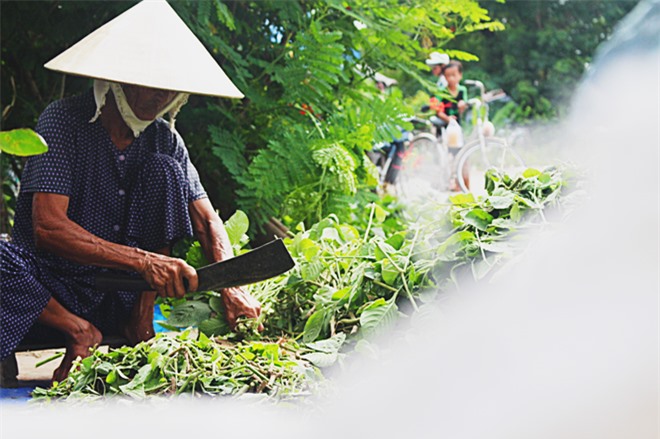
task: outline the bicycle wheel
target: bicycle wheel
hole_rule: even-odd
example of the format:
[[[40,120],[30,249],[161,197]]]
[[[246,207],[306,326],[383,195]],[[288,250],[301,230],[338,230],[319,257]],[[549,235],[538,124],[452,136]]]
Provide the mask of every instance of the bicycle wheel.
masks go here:
[[[486,170],[493,168],[508,173],[514,173],[523,170],[525,166],[524,162],[517,152],[508,146],[504,139],[496,138],[485,138],[483,147],[478,140],[470,143],[463,148],[456,158],[456,174],[459,186],[463,192],[472,192],[476,194],[480,194],[485,192],[484,184]]]
[[[397,182],[402,193],[408,196],[419,195],[433,191],[441,191],[446,190],[448,179],[448,165],[446,153],[435,137],[427,133],[421,133],[414,137],[409,143],[400,157],[400,168]]]

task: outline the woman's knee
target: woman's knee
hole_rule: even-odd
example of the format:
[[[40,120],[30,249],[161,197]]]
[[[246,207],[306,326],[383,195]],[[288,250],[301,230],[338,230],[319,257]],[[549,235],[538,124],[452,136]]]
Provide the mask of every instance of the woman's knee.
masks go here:
[[[34,275],[35,267],[35,257],[29,252],[21,247],[20,247],[9,242],[0,241],[0,279],[3,281],[8,280],[12,277],[24,277]]]

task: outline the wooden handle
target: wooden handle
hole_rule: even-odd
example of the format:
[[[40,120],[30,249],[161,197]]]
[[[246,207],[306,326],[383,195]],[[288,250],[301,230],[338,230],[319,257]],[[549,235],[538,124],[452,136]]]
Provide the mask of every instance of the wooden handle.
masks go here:
[[[134,277],[129,275],[113,274],[102,273],[95,276],[95,286],[97,290],[105,292],[114,291],[151,291],[154,289],[143,279]]]

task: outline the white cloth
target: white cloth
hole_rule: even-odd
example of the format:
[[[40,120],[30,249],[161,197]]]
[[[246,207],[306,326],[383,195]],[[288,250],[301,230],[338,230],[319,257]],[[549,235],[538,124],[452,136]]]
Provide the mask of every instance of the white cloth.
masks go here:
[[[176,116],[183,105],[188,101],[189,93],[178,93],[172,101],[152,120],[142,120],[137,117],[128,103],[121,84],[97,79],[94,82],[94,95],[97,108],[94,116],[90,121],[91,124],[97,120],[106,101],[108,91],[112,90],[119,113],[124,121],[131,130],[136,138],[152,123],[157,119],[168,113],[170,117],[170,128],[174,130]]]

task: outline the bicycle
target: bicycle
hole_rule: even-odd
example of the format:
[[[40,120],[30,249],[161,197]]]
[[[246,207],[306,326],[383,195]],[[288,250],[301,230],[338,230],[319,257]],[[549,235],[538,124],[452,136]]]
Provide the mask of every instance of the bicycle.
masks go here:
[[[457,155],[455,161],[455,170],[459,186],[463,192],[470,192],[470,182],[476,179],[482,180],[487,170],[491,168],[495,168],[506,173],[511,173],[525,168],[525,163],[518,153],[512,148],[506,138],[494,136],[494,127],[489,120],[489,103],[504,96],[504,92],[487,94],[483,82],[476,80],[466,80],[464,84],[474,86],[479,89],[479,97],[469,99],[467,103],[472,112],[473,118],[473,130],[470,140],[466,142]]]
[[[476,187],[475,180],[481,182],[487,170],[494,167],[507,173],[524,167],[524,162],[517,152],[511,148],[505,138],[494,137],[494,128],[488,117],[489,103],[506,95],[502,92],[486,92],[484,84],[476,80],[467,80],[463,83],[479,88],[479,96],[471,99],[467,103],[473,117],[472,122],[473,128],[471,134],[461,147],[450,147],[446,141],[446,136],[442,135],[445,125],[438,117],[433,117],[429,120],[417,118],[413,118],[413,122],[425,126],[427,131],[414,133],[412,138],[406,146],[401,166],[401,183],[403,193],[410,190],[411,176],[418,181],[430,178],[434,189],[443,192],[453,190],[451,183],[455,182],[462,192],[469,192]]]
[[[401,157],[401,153],[409,142],[410,138],[410,132],[402,131],[401,137],[388,142],[381,142],[373,146],[372,150],[368,151],[367,155],[375,166],[378,171],[378,183],[383,192],[388,192],[388,188],[396,183],[400,169]]]
[[[416,127],[411,134],[409,141],[405,143],[401,154],[399,175],[397,181],[398,190],[404,194],[410,194],[413,188],[419,191],[421,186],[428,185],[428,189],[437,192],[447,191],[451,173],[448,151],[441,143],[441,135],[444,125],[439,118],[423,119],[415,116],[408,120]]]

